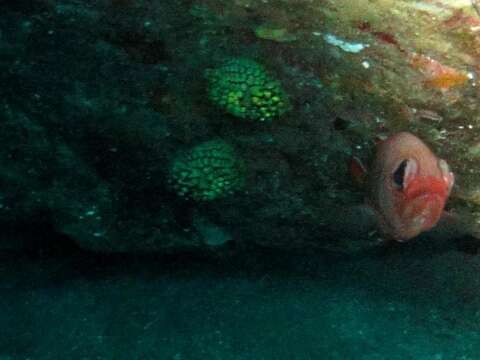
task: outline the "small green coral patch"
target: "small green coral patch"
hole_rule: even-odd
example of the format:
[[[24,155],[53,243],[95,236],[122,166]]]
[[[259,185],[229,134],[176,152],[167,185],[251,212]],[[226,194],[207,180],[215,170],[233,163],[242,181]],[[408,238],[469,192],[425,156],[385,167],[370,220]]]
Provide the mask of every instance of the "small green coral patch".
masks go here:
[[[232,146],[224,141],[219,140],[215,140],[200,144],[189,151],[180,155],[174,160],[170,169],[170,182],[174,190],[179,196],[197,201],[208,201],[222,198],[241,188],[244,183],[245,168],[244,163],[236,154]]]
[[[208,95],[210,100],[215,104],[234,116],[247,119],[265,121],[270,120],[283,114],[289,109],[289,101],[278,80],[273,79],[266,71],[263,66],[250,59],[239,58],[228,61],[223,65],[214,69],[208,69],[205,74],[208,81]]]

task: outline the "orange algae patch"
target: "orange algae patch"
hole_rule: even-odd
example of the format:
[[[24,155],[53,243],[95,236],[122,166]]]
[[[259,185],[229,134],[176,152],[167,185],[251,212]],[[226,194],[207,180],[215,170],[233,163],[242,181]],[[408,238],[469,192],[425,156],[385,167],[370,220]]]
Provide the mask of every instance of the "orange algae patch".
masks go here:
[[[462,10],[458,10],[453,13],[454,14],[442,23],[448,29],[455,29],[463,27],[464,28],[476,28],[480,26],[480,20],[476,17],[465,14]]]
[[[453,87],[463,86],[469,79],[466,73],[449,66],[441,64],[440,62],[427,56],[413,53],[410,57],[410,64],[414,69],[418,69],[425,77],[424,85],[443,90],[447,90]]]

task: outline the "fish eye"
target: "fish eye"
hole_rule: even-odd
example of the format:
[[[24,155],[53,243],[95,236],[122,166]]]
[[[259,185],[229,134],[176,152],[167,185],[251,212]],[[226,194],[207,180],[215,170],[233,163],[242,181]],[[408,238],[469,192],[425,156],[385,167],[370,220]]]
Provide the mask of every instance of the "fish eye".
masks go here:
[[[409,161],[410,160],[406,159],[401,162],[393,173],[393,183],[395,187],[399,190],[402,190],[404,187],[405,172]]]

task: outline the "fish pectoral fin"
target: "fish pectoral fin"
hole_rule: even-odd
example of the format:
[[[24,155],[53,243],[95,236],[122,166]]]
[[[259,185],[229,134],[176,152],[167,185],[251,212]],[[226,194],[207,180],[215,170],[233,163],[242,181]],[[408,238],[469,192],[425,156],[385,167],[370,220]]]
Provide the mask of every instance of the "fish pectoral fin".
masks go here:
[[[352,178],[356,185],[360,187],[364,187],[366,182],[367,172],[367,170],[365,166],[361,160],[357,157],[353,155],[350,159],[349,164],[349,171]]]

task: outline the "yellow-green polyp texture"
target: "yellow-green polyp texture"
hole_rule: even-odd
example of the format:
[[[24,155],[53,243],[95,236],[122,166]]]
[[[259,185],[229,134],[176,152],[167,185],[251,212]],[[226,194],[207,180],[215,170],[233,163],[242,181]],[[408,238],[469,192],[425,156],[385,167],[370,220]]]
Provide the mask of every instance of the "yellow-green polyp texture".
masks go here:
[[[225,142],[220,140],[215,140],[200,144],[189,151],[177,157],[173,162],[170,171],[170,181],[177,194],[181,197],[198,201],[209,201],[225,197],[231,194],[242,187],[244,183],[244,163],[237,155],[232,146]]]
[[[239,58],[228,61],[223,65],[214,69],[208,69],[205,74],[208,81],[208,94],[211,101],[215,104],[234,116],[247,119],[263,121],[267,121],[279,116],[286,112],[289,108],[289,104],[288,99],[278,80],[272,78],[266,71],[263,66],[250,59]]]

